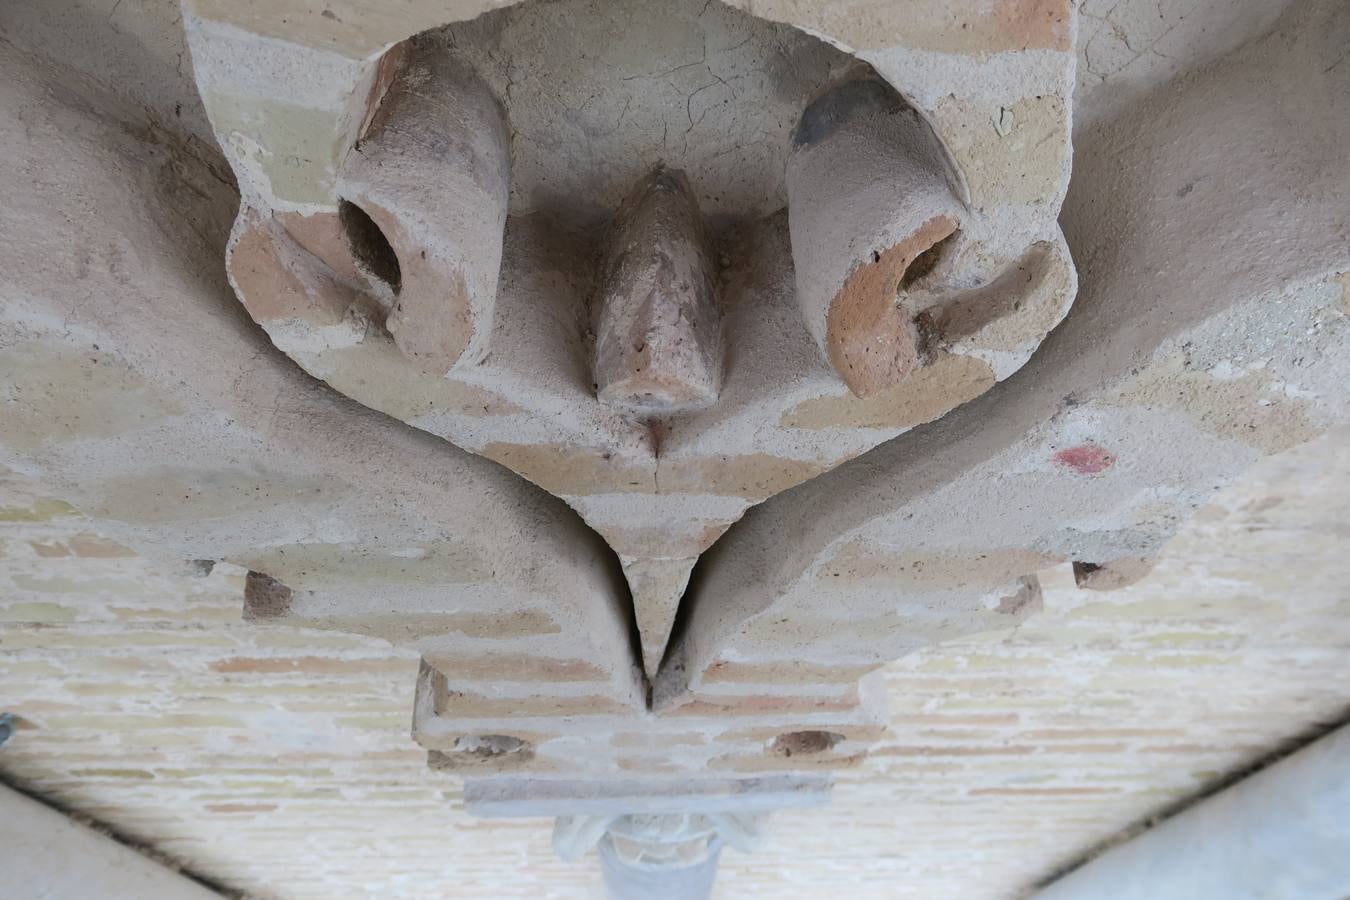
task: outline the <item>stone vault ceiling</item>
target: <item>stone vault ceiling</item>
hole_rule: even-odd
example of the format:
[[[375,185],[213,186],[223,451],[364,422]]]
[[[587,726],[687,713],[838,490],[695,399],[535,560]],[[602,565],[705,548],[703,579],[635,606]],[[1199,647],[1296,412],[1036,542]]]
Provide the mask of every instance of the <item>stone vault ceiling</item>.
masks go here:
[[[0,9],[0,139],[13,163],[0,177],[0,508],[0,669],[20,736],[0,753],[6,778],[93,815],[229,889],[272,896],[592,895],[595,874],[544,854],[545,818],[564,860],[598,849],[610,874],[726,860],[720,891],[789,896],[831,885],[887,896],[1019,896],[1159,810],[1345,718],[1342,566],[1350,348],[1350,118],[1331,114],[1350,85],[1341,61],[1350,18],[1335,0],[1274,3],[910,0],[895,3],[411,0],[398,10],[351,1],[63,0]]]

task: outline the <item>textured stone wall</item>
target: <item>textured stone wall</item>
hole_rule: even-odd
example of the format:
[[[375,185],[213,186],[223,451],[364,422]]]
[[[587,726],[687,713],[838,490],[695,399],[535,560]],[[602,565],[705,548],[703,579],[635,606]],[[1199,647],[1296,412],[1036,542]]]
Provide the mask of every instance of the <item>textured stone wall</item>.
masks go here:
[[[1007,636],[965,639],[918,653],[886,668],[892,733],[861,767],[840,773],[833,802],[821,810],[777,813],[762,851],[724,856],[719,896],[800,897],[815,889],[847,887],[853,897],[1010,898],[1118,832],[1350,713],[1344,661],[1350,648],[1350,571],[1343,511],[1350,502],[1350,443],[1344,433],[1265,462],[1182,530],[1153,574],[1132,588],[1106,593],[1078,590],[1066,565],[1041,572],[1046,610]],[[0,705],[21,715],[20,732],[0,752],[0,774],[152,844],[201,874],[268,898],[587,897],[599,887],[593,864],[558,862],[549,847],[546,821],[478,821],[462,813],[459,779],[429,771],[406,729],[417,659],[378,640],[296,629],[259,629],[239,622],[243,571],[224,567],[200,579],[152,565],[93,533],[80,516],[11,473],[0,482]]]
[[[731,265],[727,331],[764,364],[728,368],[723,399],[768,416],[769,431],[702,420],[697,434],[740,434],[735,446],[670,431],[617,453],[575,439],[454,430],[455,415],[484,427],[524,409],[468,380],[450,398],[373,367],[365,383],[304,359],[312,334],[283,329],[249,304],[303,251],[330,268],[287,178],[324,186],[325,160],[361,132],[348,100],[373,95],[387,71],[372,62],[412,25],[334,1],[291,46],[284,4],[189,2],[195,66],[217,130],[245,194],[257,200],[253,162],[280,166],[273,230],[292,261],[252,270],[237,241],[230,271],[250,310],[279,347],[334,387],[394,417],[488,456],[563,497],[605,537],[628,575],[645,653],[627,654],[627,611],[598,540],[557,502],[483,461],[334,399],[261,342],[227,298],[218,263],[229,184],[162,27],[163,3],[59,1],[49,18],[0,9],[0,29],[21,51],[2,58],[8,253],[0,245],[0,443],[14,469],[58,479],[43,493],[13,473],[0,486],[0,703],[22,716],[0,773],[103,818],[207,875],[267,896],[587,895],[591,871],[551,862],[541,822],[475,823],[464,816],[459,781],[423,770],[406,727],[418,683],[416,736],[434,757],[520,737],[542,776],[860,764],[842,776],[838,804],[784,814],[761,857],[730,857],[722,891],[793,896],[844,885],[877,896],[1012,896],[1138,819],[1346,714],[1343,434],[1271,465],[1196,521],[1142,584],[1112,595],[1079,588],[1106,581],[1154,550],[1210,488],[1261,456],[1345,421],[1345,121],[1324,115],[1345,84],[1333,0],[1310,0],[1294,29],[1119,110],[1181,70],[1168,60],[1210,61],[1276,20],[1247,2],[1210,35],[1195,23],[1206,2],[1082,4],[1087,40],[1079,92],[1099,99],[1101,120],[1079,130],[1074,185],[1063,218],[1086,280],[1076,313],[1013,383],[835,474],[820,474],[985,390],[995,376],[941,369],[958,391],[848,398],[803,331],[785,274],[799,253],[781,218],[745,239],[754,265]],[[1062,312],[1074,286],[1056,216],[1067,177],[1073,47],[1069,0],[917,0],[893,24],[869,2],[747,2],[735,5],[776,22],[792,22],[855,48],[902,89],[946,143],[1011,272],[1048,290],[1008,376]],[[691,595],[723,595],[734,617],[696,601],[645,719],[634,663],[658,661],[693,559],[747,506],[813,476],[789,497],[771,499],[720,542]],[[558,320],[537,317],[497,348],[494,367],[588,396],[583,352],[540,366],[540,348],[586,349],[578,340],[549,343]],[[274,503],[267,480],[235,476],[275,462],[311,489],[316,471],[351,487],[350,505]],[[325,89],[320,117],[252,114],[262,86]],[[814,387],[771,411],[752,389],[805,362]],[[868,667],[932,641],[945,643],[890,665],[877,722],[855,683]],[[429,537],[511,552],[510,567],[425,555]],[[408,322],[388,326],[405,357],[457,356]],[[947,588],[1016,587],[982,594],[973,615],[933,619]],[[446,611],[440,578],[472,569],[473,608]],[[117,541],[174,556],[225,558],[252,569],[141,561]],[[78,55],[67,34],[99,21],[116,49]],[[502,611],[541,640],[503,662]],[[405,608],[368,587],[419,572]],[[500,4],[412,4],[436,22]],[[453,638],[392,614],[451,612]],[[910,262],[873,250],[874,265],[904,283]],[[32,79],[23,54],[30,48],[65,71]],[[562,627],[534,600],[579,600]],[[432,669],[373,637],[410,638]],[[119,77],[144,39],[159,51],[127,69],[157,84]],[[115,521],[104,534],[55,495]],[[822,563],[789,591],[778,590],[808,556]],[[922,493],[984,459],[957,490]],[[840,742],[811,731],[774,745],[784,727],[840,731]],[[997,453],[1034,419],[1027,450]],[[695,91],[673,111],[695,129]],[[504,606],[501,591],[525,590],[531,605]],[[250,613],[273,627],[238,620],[246,583]],[[904,24],[902,46],[873,33]],[[980,623],[1013,630],[962,637]]]

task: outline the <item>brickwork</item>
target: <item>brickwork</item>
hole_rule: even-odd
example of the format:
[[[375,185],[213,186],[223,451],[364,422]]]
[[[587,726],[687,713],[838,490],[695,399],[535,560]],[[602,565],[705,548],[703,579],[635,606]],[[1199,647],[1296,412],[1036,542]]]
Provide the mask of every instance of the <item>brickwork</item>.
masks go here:
[[[1345,434],[1266,462],[1187,525],[1148,579],[1110,594],[1077,589],[1067,565],[1041,572],[1046,610],[1009,635],[965,639],[917,653],[886,668],[891,733],[861,766],[838,774],[833,802],[820,810],[776,813],[767,844],[753,855],[725,854],[719,896],[798,897],[814,889],[841,889],[856,897],[1007,898],[1116,832],[1350,712],[1343,676],[1350,638],[1343,511],[1350,502],[1350,453]],[[462,812],[459,778],[429,771],[407,732],[417,658],[376,639],[281,627],[261,629],[239,621],[243,570],[226,566],[195,579],[129,555],[62,504],[10,473],[0,493],[3,586],[0,590],[0,696],[22,719],[17,737],[0,751],[0,773],[148,842],[204,874],[267,898],[514,896],[588,897],[598,887],[593,865],[555,860],[543,821],[477,821]]]
[[[1336,515],[1320,505],[1345,493],[1344,433],[1268,463],[1274,486],[1238,490],[1195,522],[1151,575],[1154,558],[1201,503],[1257,462],[1350,422],[1344,155],[1350,121],[1326,113],[1350,86],[1341,57],[1350,22],[1338,0],[1306,0],[1270,34],[1069,140],[1076,5],[1066,0],[903,0],[883,15],[870,2],[414,1],[398,20],[344,5],[185,0],[181,16],[201,97],[223,156],[166,126],[135,97],[92,84],[58,52],[0,56],[0,194],[0,459],[4,480],[0,650],[25,744],[0,758],[14,779],[84,807],[222,881],[276,896],[499,894],[503,872],[521,889],[594,890],[573,872],[503,845],[501,828],[466,824],[462,813],[609,817],[658,799],[681,815],[725,787],[727,804],[799,805],[839,772],[841,806],[784,816],[781,849],[801,839],[793,865],[742,864],[723,890],[785,893],[842,883],[968,896],[1015,894],[1143,815],[1347,713],[1335,668],[1347,641]],[[468,880],[446,868],[469,853]]]

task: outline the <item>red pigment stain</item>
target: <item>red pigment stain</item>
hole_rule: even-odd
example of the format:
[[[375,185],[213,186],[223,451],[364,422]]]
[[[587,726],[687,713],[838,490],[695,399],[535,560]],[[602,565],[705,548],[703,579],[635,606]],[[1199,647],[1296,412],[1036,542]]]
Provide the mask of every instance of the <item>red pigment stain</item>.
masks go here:
[[[1094,474],[1102,472],[1114,465],[1116,458],[1104,448],[1089,442],[1055,452],[1053,459],[1056,463],[1072,469],[1079,474]]]

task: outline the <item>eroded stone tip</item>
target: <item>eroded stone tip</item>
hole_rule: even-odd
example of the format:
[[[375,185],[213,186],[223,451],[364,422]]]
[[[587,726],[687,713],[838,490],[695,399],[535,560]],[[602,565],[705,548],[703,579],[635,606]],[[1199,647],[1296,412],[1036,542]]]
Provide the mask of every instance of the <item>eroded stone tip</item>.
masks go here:
[[[659,166],[638,182],[617,214],[602,267],[596,333],[595,377],[598,398],[605,404],[637,414],[658,414],[703,408],[715,402],[721,387],[721,326],[713,259],[702,218],[686,177],[678,171]]]

